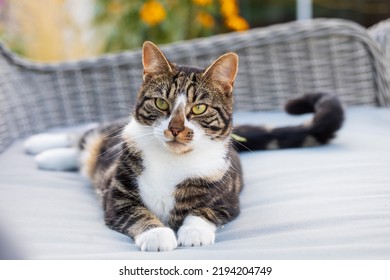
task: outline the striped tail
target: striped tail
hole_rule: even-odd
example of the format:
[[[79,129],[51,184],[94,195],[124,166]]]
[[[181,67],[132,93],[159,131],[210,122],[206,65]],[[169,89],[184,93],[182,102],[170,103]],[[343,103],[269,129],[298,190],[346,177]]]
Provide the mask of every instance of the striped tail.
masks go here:
[[[319,93],[315,94],[306,94],[299,98],[291,100],[286,104],[285,109],[289,114],[296,115],[307,113],[315,113],[310,123],[294,126],[289,126],[269,129],[261,126],[256,126],[246,125],[238,126],[233,129],[233,134],[238,136],[238,141],[233,141],[235,148],[239,151],[251,151],[258,150],[292,148],[321,145],[328,143],[331,139],[335,137],[335,132],[341,128],[344,118],[344,112],[341,103],[337,97],[333,95],[325,93]]]

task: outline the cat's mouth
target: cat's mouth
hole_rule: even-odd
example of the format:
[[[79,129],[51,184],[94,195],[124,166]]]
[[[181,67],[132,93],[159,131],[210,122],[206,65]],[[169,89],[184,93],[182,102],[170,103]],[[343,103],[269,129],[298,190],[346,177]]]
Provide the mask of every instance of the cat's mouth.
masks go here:
[[[184,154],[192,151],[192,147],[189,144],[183,143],[180,142],[175,139],[170,141],[165,142],[167,148],[172,152],[179,154]]]

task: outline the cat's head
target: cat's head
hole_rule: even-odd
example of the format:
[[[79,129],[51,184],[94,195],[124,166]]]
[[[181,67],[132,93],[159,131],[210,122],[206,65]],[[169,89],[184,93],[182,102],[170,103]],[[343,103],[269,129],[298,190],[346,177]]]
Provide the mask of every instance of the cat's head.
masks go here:
[[[150,126],[155,137],[171,152],[181,154],[190,152],[196,148],[199,143],[206,141],[225,141],[229,138],[232,128],[232,121],[233,101],[232,90],[238,67],[238,56],[233,53],[228,53],[218,58],[208,67],[204,69],[189,67],[179,67],[168,61],[159,48],[151,42],[145,42],[143,46],[143,55],[142,59],[144,68],[143,83],[139,92],[134,117],[137,122],[144,126]]]

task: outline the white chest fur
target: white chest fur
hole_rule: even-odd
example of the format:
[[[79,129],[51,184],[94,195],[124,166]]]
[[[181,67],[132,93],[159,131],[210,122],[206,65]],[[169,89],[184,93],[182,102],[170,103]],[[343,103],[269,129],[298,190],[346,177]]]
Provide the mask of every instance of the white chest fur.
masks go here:
[[[225,157],[226,153],[226,143],[213,141],[206,138],[202,139],[194,146],[194,150],[186,154],[180,155],[175,154],[167,150],[161,142],[156,138],[151,136],[153,129],[150,127],[143,126],[132,120],[124,130],[124,137],[128,137],[134,140],[142,151],[143,157],[144,172],[139,176],[138,181],[141,197],[146,206],[165,224],[168,222],[169,215],[175,204],[174,193],[176,186],[188,178],[212,177],[225,171],[228,167]]]

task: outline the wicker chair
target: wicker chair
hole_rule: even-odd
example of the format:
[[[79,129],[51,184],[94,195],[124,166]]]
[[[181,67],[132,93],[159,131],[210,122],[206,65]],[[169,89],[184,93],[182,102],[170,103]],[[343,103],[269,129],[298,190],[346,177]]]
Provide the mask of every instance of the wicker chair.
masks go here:
[[[252,122],[284,121],[285,114],[278,112],[287,100],[303,93],[326,91],[336,93],[347,107],[347,119],[342,131],[332,143],[324,147],[267,152],[246,153],[241,156],[245,177],[245,187],[241,195],[241,215],[218,233],[216,245],[165,252],[163,257],[169,259],[366,259],[389,259],[390,255],[389,172],[390,111],[384,107],[390,107],[390,77],[385,55],[389,57],[388,38],[378,34],[380,25],[369,30],[349,21],[332,19],[318,19],[310,21],[294,22],[256,29],[241,33],[234,33],[161,46],[170,61],[204,67],[224,52],[236,51],[240,58],[239,72],[235,86],[235,122]],[[126,116],[131,112],[142,77],[141,51],[137,50],[101,56],[97,58],[56,64],[35,63],[19,57],[0,44],[0,230],[8,230],[0,233],[0,258],[65,259],[159,259],[163,255],[156,253],[144,254],[125,236],[110,230],[104,223],[102,210],[90,187],[77,172],[49,172],[36,169],[33,157],[23,153],[22,139],[32,134],[53,128],[114,119]],[[10,242],[2,237],[3,232],[6,237],[15,237],[13,244],[18,244],[22,250],[5,249]]]
[[[368,32],[380,46],[386,59],[387,67],[389,70],[390,68],[390,19],[389,19],[382,21],[374,25],[368,29]]]
[[[365,104],[383,106],[390,106],[389,87],[389,74],[385,68],[382,51],[362,27],[349,21],[330,19],[319,19],[311,21],[291,23],[256,29],[243,33],[234,33],[167,45],[162,48],[169,59],[178,63],[205,66],[224,52],[235,51],[240,55],[240,67],[235,89],[236,103],[236,111],[268,110],[282,107],[286,100],[299,94],[320,91],[330,91],[336,93],[346,105]],[[0,118],[0,152],[5,150],[14,140],[53,127],[70,125],[94,121],[103,121],[122,117],[128,114],[135,100],[136,94],[141,82],[142,67],[140,50],[118,53],[85,60],[55,64],[46,64],[31,62],[12,53],[4,46],[0,44],[0,114],[4,117]]]

